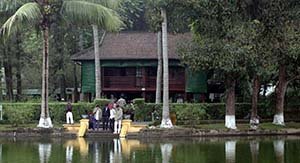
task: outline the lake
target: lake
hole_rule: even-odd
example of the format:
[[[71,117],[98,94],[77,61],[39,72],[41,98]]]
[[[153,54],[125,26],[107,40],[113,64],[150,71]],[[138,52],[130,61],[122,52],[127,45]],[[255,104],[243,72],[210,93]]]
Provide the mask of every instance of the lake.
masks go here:
[[[300,137],[295,136],[291,137],[246,137],[240,138],[236,137],[200,138],[156,139],[129,140],[125,139],[86,139],[82,138],[74,139],[50,139],[22,138],[0,139],[0,163],[89,163],[145,163],[220,163],[224,162],[229,163],[259,163],[295,163],[300,162]]]

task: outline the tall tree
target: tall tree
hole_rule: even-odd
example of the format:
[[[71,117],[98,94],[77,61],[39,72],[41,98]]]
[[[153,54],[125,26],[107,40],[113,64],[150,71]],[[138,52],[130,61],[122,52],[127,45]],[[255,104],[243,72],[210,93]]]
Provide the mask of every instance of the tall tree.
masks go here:
[[[300,21],[299,16],[300,2],[296,0],[270,0],[265,3],[261,6],[263,11],[261,21],[265,27],[265,37],[267,38],[268,46],[274,60],[277,68],[278,74],[278,80],[275,91],[276,93],[276,105],[274,118],[272,123],[279,125],[284,125],[284,106],[285,94],[289,83],[295,79],[300,77],[300,65],[299,67],[300,54],[299,33],[300,35],[299,27]]]
[[[52,22],[52,18],[53,12],[58,11],[60,15],[72,23],[81,24],[83,25],[96,24],[108,30],[118,30],[121,23],[119,18],[116,13],[109,9],[101,5],[86,1],[67,1],[69,0],[59,1],[38,0],[26,3],[19,8],[4,24],[2,27],[4,33],[9,34],[16,31],[16,29],[20,28],[24,25],[33,25],[37,26],[41,29],[43,37],[43,64],[42,87],[42,95],[41,114],[39,122],[38,127],[48,128],[53,126],[50,118],[48,104],[48,73],[49,37],[49,28]]]
[[[167,23],[167,13],[165,8],[161,8],[161,13],[163,21],[162,22],[162,47],[163,65],[163,108],[162,121],[160,126],[163,128],[169,128],[173,127],[172,123],[170,119],[169,112],[169,73],[168,68],[169,70],[168,57],[168,39],[167,34],[168,36]]]
[[[157,49],[158,63],[157,70],[156,87],[156,94],[155,103],[157,104],[161,103],[161,90],[162,74],[162,35],[161,31],[158,31],[157,34]]]
[[[181,50],[181,56],[183,63],[187,64],[192,70],[211,70],[219,72],[223,76],[219,76],[225,81],[226,92],[225,90],[226,98],[226,105],[225,126],[230,129],[236,129],[235,114],[235,91],[237,83],[241,76],[245,75],[247,57],[251,55],[251,38],[248,37],[252,30],[248,23],[242,20],[239,11],[239,1],[232,1],[212,0],[210,1],[197,1],[196,4],[190,6],[196,14],[193,14],[192,18],[193,22],[191,26],[194,34],[194,43],[187,45],[182,49],[190,49],[188,50]]]

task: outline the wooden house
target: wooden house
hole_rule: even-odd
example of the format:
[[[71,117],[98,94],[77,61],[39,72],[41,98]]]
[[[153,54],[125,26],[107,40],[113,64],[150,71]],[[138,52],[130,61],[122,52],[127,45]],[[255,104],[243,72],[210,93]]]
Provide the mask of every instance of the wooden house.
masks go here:
[[[117,99],[122,93],[129,100],[135,98],[144,97],[148,101],[154,102],[155,98],[157,66],[157,36],[155,33],[145,32],[123,32],[115,34],[107,34],[101,47],[100,48],[100,59],[102,75],[102,94],[108,98],[110,98],[113,94]],[[191,39],[191,34],[180,34],[174,35],[170,34],[168,36],[169,72],[169,91],[170,96],[175,102],[177,97],[184,98],[188,98],[190,94],[199,94],[207,92],[206,74],[202,72],[195,74],[190,73],[180,62],[177,52],[177,48],[180,43]],[[88,95],[91,99],[95,92],[95,82],[94,49],[92,47],[72,56],[72,60],[80,64],[81,66],[81,93]]]

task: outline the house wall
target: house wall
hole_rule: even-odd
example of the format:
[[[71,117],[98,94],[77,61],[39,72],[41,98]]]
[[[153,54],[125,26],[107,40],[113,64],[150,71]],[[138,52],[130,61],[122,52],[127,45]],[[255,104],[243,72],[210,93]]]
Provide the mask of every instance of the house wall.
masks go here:
[[[109,98],[111,94],[117,97],[123,94],[127,94],[130,98],[143,97],[152,101],[155,99],[156,81],[156,77],[157,61],[148,61],[139,60],[135,61],[101,61],[102,73],[102,90],[103,94]],[[185,68],[179,65],[179,61],[170,61],[169,76],[169,84],[170,96],[175,99],[178,95],[183,96],[186,92],[193,93],[193,89],[195,89],[195,93],[206,93],[207,89],[206,78],[206,74],[202,72],[199,75],[199,73],[187,75]],[[95,68],[93,61],[88,61],[86,62],[82,62],[82,66],[81,83],[82,93],[95,94]],[[189,79],[188,81],[185,79]],[[189,80],[194,79],[191,81]]]

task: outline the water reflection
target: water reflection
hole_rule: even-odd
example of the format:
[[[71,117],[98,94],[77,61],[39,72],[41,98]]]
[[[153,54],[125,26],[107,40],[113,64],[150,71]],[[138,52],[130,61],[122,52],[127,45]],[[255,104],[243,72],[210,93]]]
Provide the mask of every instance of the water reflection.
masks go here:
[[[2,144],[0,144],[0,163],[2,163]]]
[[[256,140],[251,140],[249,144],[250,144],[250,148],[252,163],[258,163],[259,148],[259,142]]]
[[[110,163],[121,163],[122,161],[122,155],[121,144],[120,139],[113,139],[113,150],[110,150]]]
[[[225,144],[225,155],[226,163],[235,163],[236,153],[236,141],[234,140],[229,140],[231,141],[226,141]]]
[[[89,151],[89,146],[87,142],[84,138],[76,138],[78,139],[71,140],[67,140],[65,144],[64,145],[66,148],[66,154],[68,149],[69,150],[71,147],[72,149],[72,154],[73,152],[73,148],[79,149],[80,154],[83,156],[87,156]]]
[[[170,161],[170,160],[172,153],[173,145],[171,144],[160,144],[161,151],[162,157],[162,163],[169,163]]]
[[[73,157],[73,149],[74,147],[70,145],[69,144],[66,148],[66,163],[72,163]]]
[[[51,153],[51,147],[52,145],[48,143],[45,144],[39,143],[38,152],[39,150],[39,155],[40,163],[48,163]]]
[[[170,162],[174,163],[191,162],[226,162],[230,163],[241,162],[250,163],[267,162],[271,163],[295,162],[299,162],[300,158],[300,137],[293,137],[293,139],[268,137],[266,138],[212,138],[191,139],[163,140],[143,139],[139,140],[125,139],[103,139],[99,138],[64,140],[66,139],[51,139],[47,140],[27,139],[18,139],[15,141],[12,139],[0,139],[0,163],[20,162],[39,163],[117,163],[127,163],[131,162],[142,163],[166,163]]]
[[[279,163],[284,163],[284,148],[285,144],[284,140],[274,140],[273,143],[275,153],[276,157],[276,162]]]

